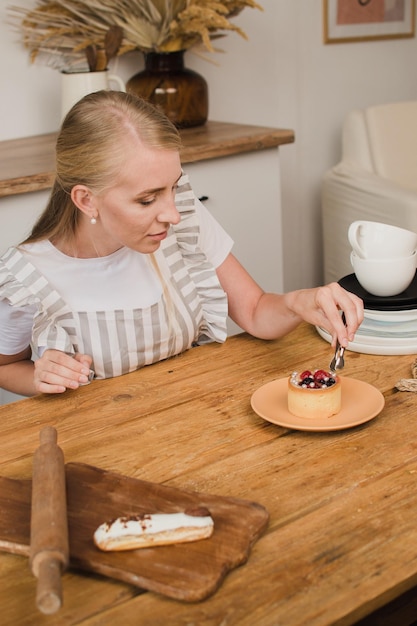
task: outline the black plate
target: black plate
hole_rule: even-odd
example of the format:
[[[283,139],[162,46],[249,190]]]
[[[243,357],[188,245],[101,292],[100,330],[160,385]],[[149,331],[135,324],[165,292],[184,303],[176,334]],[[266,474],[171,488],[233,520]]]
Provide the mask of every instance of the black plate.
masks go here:
[[[342,287],[360,297],[364,302],[364,307],[370,310],[393,311],[408,310],[417,308],[417,271],[413,280],[407,289],[395,296],[385,297],[374,296],[365,290],[359,283],[354,273],[346,276],[338,281]]]

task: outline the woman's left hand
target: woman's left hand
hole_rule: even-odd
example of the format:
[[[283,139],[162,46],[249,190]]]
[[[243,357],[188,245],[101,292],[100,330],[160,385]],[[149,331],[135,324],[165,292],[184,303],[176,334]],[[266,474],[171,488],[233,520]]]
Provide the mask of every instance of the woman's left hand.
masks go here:
[[[342,347],[347,347],[349,341],[353,341],[356,330],[363,321],[364,313],[363,301],[354,294],[345,290],[338,283],[334,282],[324,286],[312,289],[301,290],[290,292],[284,296],[288,307],[306,321],[314,325],[324,328],[332,337],[332,345],[335,346],[337,338]],[[341,317],[340,311],[345,313],[346,327]]]
[[[222,286],[228,296],[229,316],[243,329],[254,336],[264,339],[276,339],[290,332],[303,320],[316,326],[320,326],[332,335],[332,345],[335,346],[337,338],[342,346],[346,347],[349,341],[353,341],[355,332],[363,320],[363,303],[360,298],[344,289],[336,282],[321,287],[297,290],[282,294],[264,292],[233,255],[229,254],[223,263],[216,270]],[[346,327],[342,320],[341,311],[345,312]]]

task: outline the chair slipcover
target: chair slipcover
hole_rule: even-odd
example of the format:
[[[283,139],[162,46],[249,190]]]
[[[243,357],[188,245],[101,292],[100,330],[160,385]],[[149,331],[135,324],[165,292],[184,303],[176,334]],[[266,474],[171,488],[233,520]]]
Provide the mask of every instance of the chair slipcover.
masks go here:
[[[344,121],[342,137],[342,158],[338,164],[326,172],[322,186],[322,226],[324,253],[324,282],[331,282],[353,272],[350,262],[350,245],[347,238],[348,227],[354,220],[368,220],[387,223],[417,232],[417,102],[411,101],[375,106],[362,110],[352,110]]]

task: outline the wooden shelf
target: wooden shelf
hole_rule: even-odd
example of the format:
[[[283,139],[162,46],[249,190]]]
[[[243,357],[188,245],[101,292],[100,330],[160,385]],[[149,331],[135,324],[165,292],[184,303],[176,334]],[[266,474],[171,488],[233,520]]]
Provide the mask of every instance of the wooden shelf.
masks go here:
[[[281,145],[294,142],[295,136],[292,130],[210,121],[203,126],[181,130],[183,144],[181,155],[182,164],[277,147]],[[57,133],[41,135],[4,141],[0,142],[0,197],[21,194],[50,188],[54,179],[55,157],[55,145]]]

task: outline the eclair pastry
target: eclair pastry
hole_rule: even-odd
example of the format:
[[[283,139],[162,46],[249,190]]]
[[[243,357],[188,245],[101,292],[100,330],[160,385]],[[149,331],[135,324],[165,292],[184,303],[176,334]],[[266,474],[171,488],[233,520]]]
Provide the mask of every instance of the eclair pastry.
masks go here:
[[[119,551],[195,541],[210,537],[213,532],[214,523],[209,511],[205,508],[200,507],[178,513],[164,514],[160,513],[124,516],[102,524],[97,528],[94,534],[94,544],[103,551]]]

